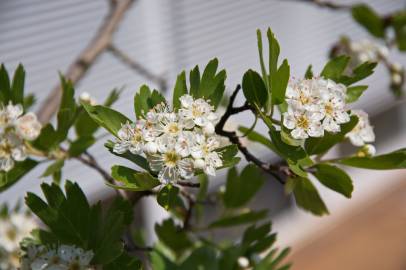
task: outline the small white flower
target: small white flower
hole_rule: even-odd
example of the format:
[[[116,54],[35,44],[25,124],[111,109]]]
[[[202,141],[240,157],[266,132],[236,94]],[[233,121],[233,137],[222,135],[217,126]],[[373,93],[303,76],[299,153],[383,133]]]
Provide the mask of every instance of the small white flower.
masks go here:
[[[350,121],[350,118],[348,114],[345,110],[345,98],[342,91],[340,86],[335,84],[331,85],[321,93],[322,99],[323,99],[321,112],[324,117],[323,124],[324,130],[335,133],[340,131],[340,124],[346,123]]]
[[[191,155],[195,160],[195,164],[207,174],[215,176],[215,170],[223,165],[221,156],[218,152],[214,151],[219,148],[220,144],[216,137],[210,137],[206,138],[205,136],[200,134],[196,134],[195,144],[191,149]],[[203,165],[201,161],[204,161]]]
[[[97,100],[93,97],[87,92],[82,92],[84,93],[81,93],[79,97],[79,101],[82,102],[90,104],[90,105],[94,106],[98,104]]]
[[[182,107],[179,111],[179,115],[183,120],[187,128],[192,128],[196,125],[202,127],[206,126],[207,124],[212,123],[218,118],[214,112],[213,114],[214,107],[209,104],[208,102],[201,98],[195,100],[189,95],[183,95],[180,99]]]
[[[134,154],[141,154],[144,146],[144,140],[143,131],[144,121],[140,120],[135,123],[128,123],[124,124],[117,134],[118,138],[117,142],[114,145],[113,151],[116,153],[121,154],[125,153],[127,150]]]
[[[369,121],[369,118],[367,113],[361,110],[352,110],[352,114],[357,116],[358,117],[358,121],[357,125],[353,128],[353,130],[346,134],[346,137],[348,137],[353,145],[358,146],[363,146],[364,144],[371,143],[375,141],[375,135],[372,127]]]
[[[291,134],[294,139],[305,139],[309,137],[320,137],[324,135],[324,131],[322,126],[320,122],[320,114],[316,114],[308,111],[300,110],[292,111],[294,110],[289,109],[288,112],[284,113],[283,118],[283,125],[287,128],[292,130]]]
[[[237,258],[239,259],[237,260],[238,264],[240,267],[245,269],[245,268],[249,267],[250,263],[248,259],[245,257],[242,256]]]
[[[16,129],[17,134],[21,136],[23,139],[31,141],[36,139],[39,135],[42,127],[35,114],[30,112],[17,119],[15,123]]]

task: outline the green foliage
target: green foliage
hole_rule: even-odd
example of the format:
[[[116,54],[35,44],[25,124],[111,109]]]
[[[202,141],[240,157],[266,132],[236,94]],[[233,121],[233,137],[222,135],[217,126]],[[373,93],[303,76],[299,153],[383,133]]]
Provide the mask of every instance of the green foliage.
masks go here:
[[[10,98],[13,103],[14,104],[23,104],[24,98],[24,92],[25,76],[25,72],[24,67],[20,64],[19,64],[14,74],[13,80],[11,86]]]
[[[117,189],[122,189],[132,191],[141,191],[150,190],[160,184],[158,180],[147,172],[139,172],[127,167],[116,165],[114,165],[111,170],[111,175],[116,181],[120,183],[120,185],[116,184],[107,183],[107,185]]]
[[[224,192],[223,201],[225,206],[231,208],[241,207],[251,200],[252,198],[257,192],[261,187],[265,181],[262,175],[257,166],[251,164],[246,166],[239,176],[235,167],[231,168],[228,173],[225,194]]]
[[[314,76],[312,69],[312,65],[309,65],[307,69],[306,70],[304,78],[305,76],[305,79],[312,79]]]
[[[225,146],[218,149],[216,149],[216,152],[220,153],[221,156],[223,161],[223,166],[220,168],[224,168],[231,167],[237,164],[240,160],[240,158],[236,156],[238,152],[238,148],[236,145],[232,144],[231,145]]]
[[[263,219],[267,217],[267,210],[263,210],[259,211],[248,211],[244,212],[234,215],[225,217],[218,220],[210,224],[209,228],[221,228],[241,225],[249,223],[253,223],[259,220]]]
[[[272,104],[277,105],[283,103],[285,100],[285,94],[288,83],[290,76],[290,68],[288,63],[286,59],[285,59],[277,71],[272,74],[271,75],[272,81],[271,79],[272,99]]]
[[[109,151],[112,154],[126,159],[132,162],[142,168],[150,172],[151,172],[149,168],[148,161],[143,157],[139,155],[133,154],[131,152],[127,151],[127,152],[123,154],[119,154],[115,152],[113,152],[114,143],[111,141],[107,141],[105,144],[105,146]]]
[[[359,98],[368,87],[367,85],[361,85],[357,86],[347,87],[346,98],[346,102],[348,103],[352,103],[358,100]]]
[[[341,125],[341,132],[336,133],[325,132],[324,136],[320,138],[310,138],[306,140],[305,145],[306,152],[310,155],[321,154],[325,153],[335,145],[345,139],[345,135],[349,132],[355,127],[358,122],[357,116],[351,116],[350,121]]]
[[[174,109],[178,109],[181,106],[179,98],[184,95],[188,93],[186,81],[186,75],[185,70],[178,75],[175,86],[173,96],[173,105]]]
[[[279,155],[294,162],[304,158],[306,158],[307,155],[303,148],[299,146],[295,146],[289,145],[284,142],[281,137],[281,132],[274,129],[270,129],[269,132],[271,138],[276,150]]]
[[[366,169],[381,170],[402,169],[406,168],[406,149],[402,149],[389,153],[372,157],[352,157],[340,159],[338,162],[344,165]]]
[[[297,205],[304,210],[312,213],[319,216],[326,214],[328,214],[328,210],[317,190],[314,186],[309,179],[301,177],[296,177],[291,179],[294,183],[293,193],[296,201]]]
[[[168,210],[172,210],[175,212],[178,210],[183,211],[184,209],[184,204],[180,196],[180,189],[177,187],[170,184],[169,184],[165,186],[158,192],[157,199],[158,204],[162,206],[164,209]]]
[[[394,29],[396,38],[396,42],[399,50],[402,51],[406,51],[406,33],[405,29],[406,25],[406,11],[403,10],[392,15],[391,23]]]
[[[242,86],[244,95],[248,102],[249,102],[254,105],[254,104],[259,106],[262,107],[266,104],[268,97],[268,92],[264,83],[264,82],[261,77],[258,73],[252,70],[248,70],[244,75],[243,77]]]
[[[185,231],[179,226],[175,225],[173,219],[166,219],[160,224],[155,224],[155,231],[160,241],[173,251],[175,254],[180,255],[187,249],[191,247],[193,243]]]
[[[59,159],[57,160],[48,166],[44,173],[43,172],[42,177],[47,177],[53,175],[59,171],[61,171],[62,167],[64,166],[65,160],[63,159]]]
[[[69,148],[68,153],[70,157],[76,157],[82,154],[91,146],[96,142],[96,139],[92,136],[82,136],[78,138],[75,141],[71,142]]]
[[[165,102],[165,98],[156,90],[151,91],[148,86],[144,85],[142,85],[137,93],[135,94],[134,99],[134,107],[135,113],[138,119],[142,117],[146,113],[156,105]]]
[[[30,192],[26,195],[26,203],[33,213],[37,215],[48,228],[48,230],[39,230],[44,235],[49,235],[50,237],[39,239],[43,245],[55,244],[52,239],[57,239],[57,244],[62,244],[75,245],[86,250],[91,250],[95,253],[92,263],[97,264],[106,265],[113,262],[123,254],[123,246],[121,242],[121,237],[125,228],[126,220],[132,220],[131,216],[132,212],[129,208],[129,204],[116,202],[112,204],[109,210],[103,216],[100,204],[90,206],[84,194],[77,184],[67,181],[65,187],[66,196],[63,192],[56,184],[49,185],[44,183],[41,187],[47,201],[46,202],[36,195]],[[122,200],[118,198],[115,200]]]
[[[100,105],[92,106],[89,104],[83,104],[84,109],[86,110],[89,115],[97,124],[101,126],[107,130],[112,134],[117,137],[117,133],[121,128],[122,125],[128,122],[132,123],[127,117],[120,113],[110,108]]]
[[[8,172],[5,172],[1,171],[0,174],[0,193],[13,185],[28,173],[35,167],[38,165],[38,162],[32,159],[27,159],[24,161],[16,163],[13,169]]]
[[[335,166],[327,164],[318,164],[313,167],[317,170],[314,174],[321,183],[325,186],[343,195],[348,198],[350,198],[353,190],[353,186],[352,181],[348,174],[346,172]]]
[[[372,9],[368,6],[364,4],[357,4],[359,5],[354,5],[352,8],[352,15],[355,20],[361,25],[370,33],[376,37],[381,38],[383,38],[385,34],[385,27],[383,19]]]
[[[373,74],[374,70],[377,65],[377,63],[373,62],[364,62],[355,68],[350,76],[344,75],[342,75],[338,81],[338,82],[343,83],[343,84],[348,86],[353,84],[364,79],[372,74]]]
[[[348,64],[349,63],[350,57],[343,55],[341,55],[330,60],[325,66],[322,71],[320,75],[325,78],[326,78],[339,82],[339,80],[344,71]]]
[[[58,138],[57,142],[61,142],[65,140],[68,134],[69,129],[73,124],[76,118],[76,114],[77,106],[74,97],[74,88],[72,82],[66,80],[61,76],[62,95],[58,113],[57,116],[57,127],[56,131]]]

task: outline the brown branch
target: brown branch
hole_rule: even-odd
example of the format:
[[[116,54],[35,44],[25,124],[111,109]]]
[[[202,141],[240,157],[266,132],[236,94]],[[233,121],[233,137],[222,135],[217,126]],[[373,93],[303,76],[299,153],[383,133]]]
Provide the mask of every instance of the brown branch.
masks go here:
[[[107,48],[116,58],[129,67],[137,73],[143,76],[147,79],[159,85],[161,91],[165,92],[167,89],[167,83],[165,79],[164,78],[153,73],[138,63],[134,60],[128,55],[113,44],[109,44],[111,45]]]
[[[70,65],[65,75],[64,76],[75,84],[81,80],[88,70],[95,62],[101,54],[107,49],[111,42],[114,33],[119,25],[122,21],[125,15],[135,0],[110,0],[110,9],[108,14],[94,37],[83,51],[79,55],[75,61]],[[57,110],[60,101],[61,93],[61,88],[59,84],[53,88],[53,89],[41,106],[37,113],[39,120],[43,123],[49,122],[49,121]]]
[[[198,188],[200,187],[200,183],[195,183],[182,181],[178,181],[174,184],[178,184],[177,185],[185,187]]]
[[[351,9],[352,7],[352,5],[348,5],[339,3],[331,2],[333,1],[317,0],[291,0],[294,1],[298,2],[309,3],[314,4],[322,8],[327,8],[333,10],[342,10],[346,11]]]
[[[248,110],[252,110],[251,106],[247,103],[240,107],[233,107],[236,97],[242,86],[238,85],[230,97],[229,103],[224,114],[220,119],[215,128],[216,134],[227,137],[231,143],[236,144],[241,153],[243,154],[246,160],[255,164],[267,173],[275,177],[280,184],[286,184],[282,178],[278,173],[282,173],[286,174],[286,169],[282,166],[278,166],[266,163],[262,161],[252,154],[242,143],[240,139],[235,131],[227,131],[223,129],[228,119],[233,115]]]

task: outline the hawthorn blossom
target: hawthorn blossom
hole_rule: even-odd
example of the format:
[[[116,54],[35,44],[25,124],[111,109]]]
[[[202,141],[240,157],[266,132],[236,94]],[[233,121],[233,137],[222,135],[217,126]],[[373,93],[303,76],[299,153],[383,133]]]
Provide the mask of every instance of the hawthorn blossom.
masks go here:
[[[98,103],[96,99],[87,92],[82,92],[84,93],[81,93],[79,97],[79,101],[82,102],[87,103],[93,106],[97,105]]]
[[[329,79],[319,78],[312,78],[314,79],[290,80],[286,93],[286,101],[288,105],[288,110],[283,115],[283,125],[287,128],[291,130],[290,134],[295,139],[305,139],[309,137],[319,137],[323,136],[325,131],[336,133],[340,131],[340,125],[347,122],[351,119],[346,111],[346,105],[345,101],[346,89],[344,85],[338,84]]]
[[[372,62],[376,62],[383,58],[387,58],[389,54],[389,51],[387,47],[367,39],[365,39],[358,41],[349,41],[348,52],[352,59],[353,63],[355,66],[367,61]]]
[[[366,144],[371,143],[375,141],[375,135],[372,127],[369,121],[369,118],[367,113],[361,110],[352,110],[352,114],[357,116],[358,117],[358,121],[357,125],[353,128],[353,130],[346,134],[346,137],[348,137],[353,145],[358,146],[362,146]]]
[[[215,175],[215,170],[222,166],[223,162],[220,155],[216,150],[221,146],[214,134],[214,123],[217,119],[214,109],[208,102],[200,98],[195,100],[189,95],[180,96],[181,108],[176,111],[172,111],[167,104],[163,103],[158,104],[150,110],[146,112],[143,119],[139,119],[134,123],[128,123],[124,124],[118,133],[118,138],[114,146],[113,151],[117,153],[122,154],[128,151],[134,154],[145,155],[152,171],[157,173],[158,179],[161,183],[165,184],[184,179],[188,179],[192,177],[197,169],[202,169],[206,174]]]
[[[33,141],[39,136],[41,129],[41,125],[37,119],[36,115],[32,113],[23,114],[23,108],[20,104],[14,105],[10,103],[0,110],[0,171],[9,171],[14,167],[15,163],[27,159],[27,149],[24,141]]]
[[[9,215],[0,219],[0,269],[7,270],[17,269],[19,265],[19,252],[20,250],[19,245],[23,238],[28,237],[31,231],[37,227],[37,226],[32,217],[28,215],[21,213],[14,212]]]
[[[34,245],[29,246],[25,255],[22,259],[22,265],[21,270],[68,270],[70,269],[85,270],[94,269],[89,265],[94,255],[93,251],[86,251],[80,248],[74,246],[66,245],[61,245],[57,247],[48,247],[40,245],[34,246]]]

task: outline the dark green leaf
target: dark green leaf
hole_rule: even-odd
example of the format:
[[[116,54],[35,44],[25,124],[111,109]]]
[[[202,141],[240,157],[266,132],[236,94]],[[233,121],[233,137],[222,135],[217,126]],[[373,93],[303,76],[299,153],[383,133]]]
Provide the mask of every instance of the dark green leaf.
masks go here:
[[[146,85],[142,85],[137,93],[135,94],[134,99],[134,108],[137,118],[141,118],[144,114],[145,113],[147,113],[150,108],[150,106],[148,104],[148,100],[151,95],[151,92],[148,86]]]
[[[312,65],[309,65],[307,69],[306,70],[304,78],[305,76],[305,79],[312,79],[314,76],[312,69]]]
[[[355,83],[362,80],[367,77],[373,74],[374,70],[378,63],[374,62],[366,62],[358,66],[353,70],[351,75],[349,76],[344,75],[340,77],[339,81],[338,82],[342,83],[347,86]]]
[[[84,137],[80,137],[74,141],[70,143],[70,146],[68,152],[70,157],[75,157],[80,155],[86,151],[86,150],[96,142],[95,138],[91,136],[82,136]]]
[[[54,128],[51,124],[48,123],[48,124],[42,127],[41,132],[39,136],[36,140],[32,142],[32,145],[36,148],[40,150],[46,151],[50,151],[58,145],[58,135]]]
[[[73,125],[75,119],[76,113],[76,105],[74,95],[74,90],[72,82],[66,80],[61,76],[62,95],[58,113],[57,116],[57,127],[56,131],[58,135],[58,141],[61,142],[66,139],[68,132],[69,128]]]
[[[358,121],[357,116],[351,116],[350,121],[346,123],[341,125],[341,131],[337,133],[333,133],[325,132],[324,136],[320,138],[316,138],[312,137],[307,139],[305,142],[305,148],[308,154],[311,155],[318,154],[322,154],[328,151],[332,147],[345,139],[345,135],[353,129],[357,125]]]
[[[13,80],[11,88],[11,99],[14,105],[15,104],[23,104],[24,94],[25,75],[25,71],[23,65],[19,64],[14,74]]]
[[[4,64],[1,64],[0,69],[0,103],[4,104],[2,105],[7,105],[11,97],[11,92],[10,81],[8,73]]]
[[[342,74],[347,66],[350,59],[350,57],[343,55],[338,56],[332,59],[326,64],[321,73],[321,76],[325,78],[331,79],[337,82],[338,82]]]
[[[240,158],[236,156],[238,152],[238,148],[237,145],[232,144],[230,145],[216,149],[216,152],[220,153],[223,162],[223,166],[220,168],[224,168],[233,166],[237,164],[240,160]]]
[[[379,38],[383,38],[385,34],[385,28],[383,19],[372,9],[368,6],[364,4],[357,4],[359,5],[354,5],[352,8],[352,15],[355,20],[374,36]]]
[[[111,174],[114,179],[120,183],[120,185],[107,184],[110,186],[117,189],[123,189],[133,191],[141,191],[150,190],[155,187],[159,185],[160,183],[156,178],[152,176],[147,172],[139,172],[127,167],[116,165],[114,165],[111,170]]]
[[[47,177],[52,175],[56,172],[61,170],[61,169],[64,165],[65,160],[63,159],[58,159],[50,165],[49,165],[45,171],[41,176],[42,177]]]
[[[265,65],[263,55],[263,48],[261,31],[258,28],[257,30],[257,40],[258,50],[260,62],[262,77],[263,80],[265,84],[266,90],[267,88],[268,93],[270,93],[269,82],[269,78]]]
[[[274,80],[277,80],[277,76],[273,76],[276,74],[277,70],[278,59],[280,51],[280,47],[278,42],[274,34],[270,28],[268,28],[267,33],[268,42],[269,46],[269,84],[270,86],[274,84]],[[275,91],[272,89],[271,87],[271,91]]]
[[[210,224],[209,228],[218,228],[236,226],[245,224],[249,223],[253,223],[264,218],[266,218],[267,214],[267,210],[262,210],[260,211],[251,211],[239,214],[240,215],[231,216],[220,219]]]
[[[392,16],[392,20],[391,20],[393,27],[395,31],[396,38],[396,42],[399,50],[402,51],[406,51],[406,12],[405,10],[394,13]]]
[[[347,88],[346,97],[346,101],[347,103],[351,103],[357,101],[362,94],[368,87],[367,85],[360,85],[358,86],[349,87]]]
[[[327,187],[343,195],[348,198],[350,198],[353,190],[353,186],[352,181],[348,174],[344,171],[335,166],[330,165],[326,164],[318,164],[314,167],[316,171],[314,174],[321,183]]]
[[[220,269],[218,265],[217,254],[215,249],[209,246],[203,246],[194,250],[186,259],[182,264],[180,267],[180,270],[199,270],[203,269],[218,270]]]
[[[268,97],[268,93],[266,88],[264,82],[261,77],[258,73],[252,70],[249,70],[244,74],[242,84],[244,96],[246,97],[247,101],[251,103],[251,104],[255,104],[261,107],[265,105],[267,101]]]
[[[296,202],[299,207],[316,215],[320,216],[326,214],[328,214],[328,210],[314,185],[311,183],[309,179],[300,177],[294,178],[295,182],[294,190],[294,194]]]
[[[389,153],[372,157],[351,157],[342,159],[338,161],[339,163],[350,166],[355,167],[368,169],[379,170],[402,169],[406,168],[406,149],[402,149]]]
[[[23,106],[25,111],[26,111],[35,104],[36,100],[35,96],[33,94],[29,94],[25,96],[23,100]]]
[[[140,167],[150,172],[150,170],[148,162],[143,156],[134,154],[128,151],[127,152],[123,154],[119,154],[113,151],[114,143],[111,141],[109,141],[105,143],[105,146],[109,151],[111,153],[114,155],[124,158],[134,163]]]
[[[179,98],[187,93],[186,76],[185,71],[184,71],[178,75],[175,86],[173,96],[173,108],[176,109],[180,108],[181,105],[180,102]]]
[[[272,141],[278,153],[283,157],[290,160],[295,161],[305,158],[307,155],[303,148],[299,146],[295,146],[289,145],[285,143],[282,141],[280,131],[276,131],[275,129],[271,128],[269,131]]]
[[[38,164],[38,162],[34,160],[30,159],[26,159],[25,161],[19,162],[16,163],[13,169],[8,172],[0,172],[0,192],[1,192],[7,189],[14,184],[30,171]]]
[[[111,91],[103,104],[104,106],[109,107],[115,103],[119,98],[122,92],[122,89],[116,89],[116,88]]]
[[[88,113],[91,118],[98,124],[103,127],[115,136],[117,137],[117,133],[121,128],[122,125],[128,122],[131,122],[127,117],[120,113],[110,108],[99,105],[93,106],[89,104],[83,104],[83,106]]]
[[[192,242],[187,235],[184,230],[182,230],[180,226],[175,225],[173,219],[166,219],[160,224],[155,224],[155,231],[160,241],[177,254],[180,254],[187,249],[192,246]]]
[[[273,144],[270,140],[261,134],[254,131],[247,132],[250,130],[248,128],[241,126],[237,129],[244,134],[248,134],[245,136],[251,141],[259,143],[267,147],[271,150],[275,152],[276,152],[275,146]]]
[[[279,104],[283,103],[285,100],[285,94],[290,74],[290,68],[288,63],[286,59],[285,59],[282,64],[278,69],[272,76],[271,84],[272,104],[278,105]]]
[[[254,165],[250,164],[245,167],[240,176],[238,175],[235,167],[231,168],[229,171],[227,178],[226,188],[223,199],[225,206],[231,208],[240,207],[246,204],[256,193],[261,187],[265,181],[261,173],[258,168]]]
[[[190,84],[190,95],[194,97],[197,97],[200,86],[200,73],[199,68],[200,67],[196,66],[190,72],[189,78]]]
[[[103,267],[103,269],[108,270],[140,270],[142,269],[142,265],[141,261],[133,256],[131,256],[126,253],[122,253],[118,258],[111,262],[107,265]]]
[[[181,204],[181,200],[179,196],[179,188],[169,184],[165,186],[159,191],[157,198],[157,201],[161,206],[167,210],[172,209],[180,205]]]

